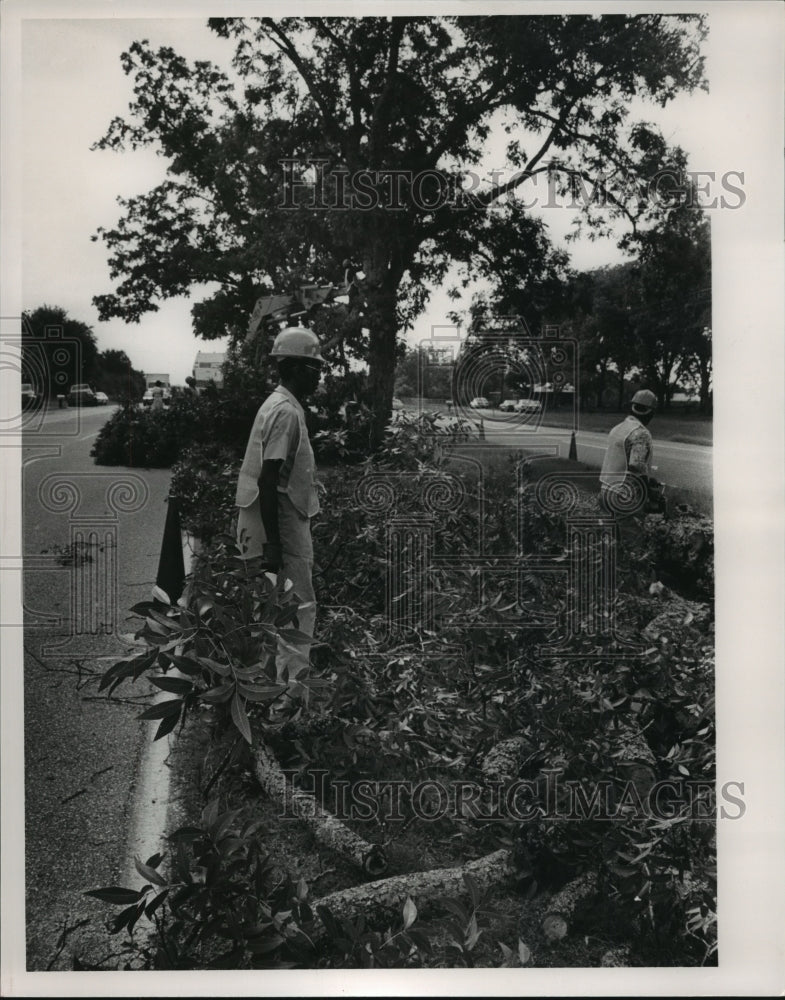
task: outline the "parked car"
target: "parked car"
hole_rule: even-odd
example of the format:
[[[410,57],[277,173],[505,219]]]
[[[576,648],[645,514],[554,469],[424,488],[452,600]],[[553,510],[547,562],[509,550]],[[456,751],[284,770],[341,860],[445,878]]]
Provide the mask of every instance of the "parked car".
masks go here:
[[[399,398],[395,397],[392,401],[392,409],[395,411],[399,411],[404,409],[404,405]]]
[[[502,401],[499,405],[500,411],[507,412],[512,412],[516,411],[518,405],[518,401],[510,399]]]
[[[101,391],[97,391],[95,394],[96,401],[96,405],[108,405],[109,401],[107,394]]]
[[[31,383],[21,383],[21,404],[22,410],[30,409],[36,406],[39,401],[39,398],[35,392]]]
[[[90,385],[86,383],[72,385],[69,391],[67,400],[69,406],[92,406],[97,405],[96,395]]]
[[[540,412],[542,409],[542,405],[539,400],[529,399],[519,400],[516,404],[516,412]]]
[[[470,401],[469,406],[473,408],[490,408],[490,403],[486,397],[476,397]]]

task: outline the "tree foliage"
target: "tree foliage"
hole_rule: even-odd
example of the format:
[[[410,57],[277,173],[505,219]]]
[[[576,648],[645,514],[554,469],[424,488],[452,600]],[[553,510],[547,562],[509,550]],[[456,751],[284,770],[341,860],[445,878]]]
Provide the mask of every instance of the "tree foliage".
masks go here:
[[[65,309],[51,305],[42,305],[31,312],[23,314],[21,327],[22,337],[22,380],[32,382],[38,392],[49,397],[67,393],[72,384],[94,380],[98,370],[99,356],[95,334],[88,324],[70,317]]]
[[[49,397],[67,393],[72,384],[87,382],[98,390],[104,391],[110,398],[122,400],[140,399],[145,389],[145,380],[142,372],[134,368],[129,357],[124,350],[110,349],[100,352],[92,327],[82,321],[71,318],[65,309],[58,306],[43,305],[22,316],[22,369],[23,381],[30,381],[41,394]]]
[[[304,281],[337,282],[344,258],[359,266],[365,278],[355,306],[369,340],[356,348],[368,359],[376,441],[380,441],[392,400],[396,336],[425,308],[429,286],[440,283],[453,260],[472,266],[483,248],[492,267],[501,243],[537,241],[530,219],[508,204],[521,185],[553,170],[553,158],[582,182],[610,172],[624,182],[644,169],[658,138],[650,127],[628,124],[630,99],[645,96],[661,103],[703,84],[703,19],[691,15],[428,17],[210,19],[210,28],[235,44],[232,76],[207,62],[188,63],[170,48],[153,49],[146,41],[135,42],[123,56],[123,67],[135,82],[129,117],[114,119],[97,147],[120,150],[154,144],[168,161],[168,178],[149,193],[121,201],[124,214],[116,226],[97,233],[107,246],[115,291],[95,298],[101,316],[137,321],[160,300],[189,293],[197,285],[219,288],[193,309],[195,331],[201,336],[242,335],[257,296],[265,292],[286,293]],[[487,140],[498,121],[510,136],[506,164],[494,163]],[[609,213],[645,217],[648,199],[613,198]]]

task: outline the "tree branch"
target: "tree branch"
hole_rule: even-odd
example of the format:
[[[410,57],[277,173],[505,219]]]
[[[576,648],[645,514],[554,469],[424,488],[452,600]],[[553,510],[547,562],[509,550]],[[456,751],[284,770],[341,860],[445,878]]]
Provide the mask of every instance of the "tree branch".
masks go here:
[[[387,110],[393,90],[393,82],[397,69],[401,41],[407,24],[407,18],[399,17],[393,17],[392,21],[385,79],[385,84],[377,100],[372,113],[369,147],[371,162],[375,163],[380,143],[380,139],[387,117]]]
[[[322,114],[326,126],[334,139],[340,143],[340,131],[331,109],[324,96],[320,91],[309,69],[293,44],[272,18],[262,18],[262,23],[281,41],[277,42],[275,37],[271,39],[282,52],[287,55],[305,83],[311,96]]]

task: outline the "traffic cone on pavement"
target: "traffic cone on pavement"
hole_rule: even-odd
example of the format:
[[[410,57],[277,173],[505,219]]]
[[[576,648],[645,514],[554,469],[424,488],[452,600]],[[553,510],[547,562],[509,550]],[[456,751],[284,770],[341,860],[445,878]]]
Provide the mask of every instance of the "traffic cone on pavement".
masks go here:
[[[576,436],[573,430],[571,437],[568,459],[573,461],[577,461],[577,455]]]

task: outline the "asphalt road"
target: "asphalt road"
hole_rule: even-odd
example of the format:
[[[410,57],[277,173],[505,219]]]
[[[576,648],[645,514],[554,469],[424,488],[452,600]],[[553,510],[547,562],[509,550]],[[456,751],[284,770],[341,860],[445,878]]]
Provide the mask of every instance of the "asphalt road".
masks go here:
[[[688,502],[697,509],[707,513],[711,513],[713,492],[713,450],[711,446],[688,444],[656,439],[656,422],[651,427],[654,440],[652,475],[665,484],[673,497],[680,501]],[[528,454],[569,458],[571,432],[562,427],[539,426],[536,415],[505,414],[493,409],[478,409],[465,414],[479,433],[479,422],[481,418],[484,438],[490,444],[523,451]],[[600,469],[607,445],[607,433],[576,431],[577,460],[590,469]]]
[[[110,701],[96,691],[100,672],[131,647],[120,637],[132,627],[126,612],[137,601],[148,598],[157,566],[170,471],[96,467],[88,452],[113,407],[83,410],[54,410],[42,415],[40,426],[31,425],[23,440],[24,667],[25,863],[27,970],[70,969],[74,952],[89,962],[98,962],[120,943],[106,934],[103,925],[117,910],[82,895],[85,890],[117,884],[124,877],[139,760],[150,726],[135,719],[141,709],[116,698]],[[147,691],[128,688],[127,694],[147,701]]]

